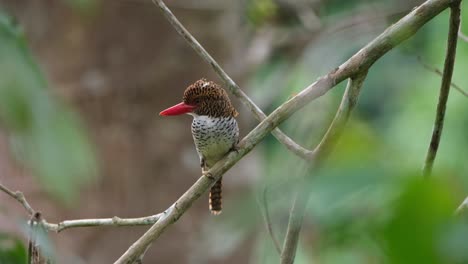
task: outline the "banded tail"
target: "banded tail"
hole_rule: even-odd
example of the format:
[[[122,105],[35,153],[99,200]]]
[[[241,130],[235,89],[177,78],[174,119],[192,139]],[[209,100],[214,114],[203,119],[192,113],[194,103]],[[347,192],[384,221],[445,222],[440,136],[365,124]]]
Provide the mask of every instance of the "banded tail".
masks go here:
[[[220,178],[213,186],[210,190],[209,197],[209,206],[210,210],[213,215],[217,215],[221,214],[222,210],[222,178]]]

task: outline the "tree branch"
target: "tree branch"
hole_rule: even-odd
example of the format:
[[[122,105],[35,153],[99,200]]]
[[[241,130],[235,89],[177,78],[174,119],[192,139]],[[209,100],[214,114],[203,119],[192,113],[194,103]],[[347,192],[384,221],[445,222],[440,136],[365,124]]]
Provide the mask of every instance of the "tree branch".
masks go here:
[[[350,115],[355,106],[364,81],[367,75],[366,69],[365,71],[356,76],[349,79],[347,87],[342,98],[342,100],[338,110],[329,128],[321,141],[314,151],[314,160],[311,161],[310,168],[314,167],[316,169],[332,149],[343,132]],[[291,208],[287,231],[286,234],[281,255],[281,264],[292,264],[294,261],[298,243],[304,215],[306,210],[307,202],[310,195],[310,179],[304,178],[303,183],[299,185],[300,187],[295,196],[292,208]]]
[[[463,41],[468,43],[468,36],[463,33],[462,30],[461,25],[458,30],[458,37]],[[461,16],[460,18],[460,25],[461,23]]]
[[[277,108],[244,138],[239,144],[238,151],[230,153],[214,165],[206,174],[201,177],[172,205],[165,211],[159,220],[147,232],[128,248],[128,249],[114,264],[132,263],[146,248],[149,244],[160,236],[169,226],[177,221],[207,189],[211,187],[223,174],[233,166],[244,156],[248,153],[271,131],[294,113],[313,100],[323,95],[339,83],[348,78],[363,72],[370,68],[372,64],[390,50],[414,34],[426,23],[449,6],[454,0],[428,0],[389,28],[339,67],[312,84]]]
[[[427,70],[433,72],[438,75],[442,77],[443,77],[443,74],[439,69],[429,65],[430,64],[425,63],[419,55],[417,58],[419,63]],[[468,92],[465,91],[460,87],[456,84],[452,82],[450,85],[459,92],[466,97],[468,97]]]
[[[465,198],[465,199],[456,210],[455,213],[456,215],[460,215],[463,212],[467,210],[468,210],[468,197]]]
[[[224,70],[219,65],[214,59],[192,35],[180,22],[165,4],[162,0],[152,0],[153,3],[158,6],[166,18],[175,29],[197,53],[202,58],[208,63],[223,81],[231,93],[239,99],[253,114],[257,120],[261,121],[267,117],[262,111],[240,88]],[[295,142],[280,130],[276,128],[272,133],[286,148],[303,159],[308,159],[313,152],[304,148]]]
[[[31,218],[34,215],[36,211],[31,207],[25,198],[23,193],[19,191],[12,191],[8,188],[2,184],[0,182],[0,190],[7,194],[16,200],[25,208]]]
[[[321,141],[318,145],[314,150],[315,157],[315,161],[321,161],[329,153],[336,142],[341,135],[351,113],[355,106],[364,81],[367,75],[367,69],[356,76],[357,77],[351,77],[348,82],[347,87],[343,95],[341,103],[335,116],[331,123],[331,124]]]
[[[294,263],[300,232],[302,227],[303,219],[305,214],[307,203],[310,193],[310,188],[310,183],[307,179],[303,178],[299,189],[295,194],[292,207],[290,211],[287,229],[280,258],[280,263],[282,264],[286,263],[290,264]]]
[[[115,216],[111,218],[84,219],[66,220],[56,224],[48,222],[44,220],[42,222],[43,226],[49,231],[60,232],[66,229],[81,227],[86,227],[109,226],[136,226],[149,225],[153,224],[159,220],[161,214],[157,214],[149,216],[136,218],[122,218]]]
[[[466,35],[460,30],[458,33],[458,37],[465,42],[467,42],[468,44],[468,36]]]
[[[432,171],[433,165],[437,152],[443,128],[446,106],[449,94],[452,76],[454,67],[459,28],[460,26],[460,6],[461,0],[455,0],[451,5],[449,33],[448,34],[447,49],[441,86],[435,121],[433,129],[431,141],[428,150],[423,170],[423,175],[426,177],[430,176]]]
[[[259,202],[261,208],[263,208],[263,216],[266,228],[270,237],[273,242],[275,248],[279,255],[281,255],[281,247],[279,242],[274,233],[274,232],[271,220],[269,213],[268,203],[267,196],[267,190],[269,190],[265,187],[262,193],[261,199]]]
[[[48,222],[41,217],[40,221],[43,227],[48,231],[60,232],[66,229],[81,227],[111,226],[133,226],[150,225],[156,223],[162,214],[157,214],[149,216],[136,218],[122,218],[115,216],[111,218],[84,219],[70,220],[66,220],[56,224]],[[19,202],[26,210],[30,217],[34,217],[38,212],[33,209],[29,204],[22,192],[18,191],[14,192],[2,184],[0,182],[0,190],[7,194]]]

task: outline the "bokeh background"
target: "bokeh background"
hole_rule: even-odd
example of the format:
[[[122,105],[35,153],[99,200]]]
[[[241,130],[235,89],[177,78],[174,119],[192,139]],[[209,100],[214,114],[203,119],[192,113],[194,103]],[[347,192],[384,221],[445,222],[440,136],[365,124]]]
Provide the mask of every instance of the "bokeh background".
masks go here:
[[[209,66],[186,44],[149,0],[0,0],[0,182],[12,189],[23,191],[32,206],[51,222],[81,218],[145,216],[164,211],[200,176],[198,159],[190,137],[190,116],[163,118],[158,116],[159,111],[180,101],[183,89],[201,77],[221,82]],[[464,220],[453,218],[453,211],[468,193],[468,98],[455,90],[451,91],[444,130],[432,180],[422,182],[420,173],[430,139],[441,78],[425,68],[423,64],[442,69],[448,25],[448,10],[426,25],[413,37],[378,61],[370,71],[356,109],[336,149],[320,171],[308,171],[304,163],[269,136],[225,176],[224,211],[218,218],[209,215],[207,198],[201,199],[149,249],[144,263],[277,263],[278,256],[264,227],[261,202],[266,197],[276,235],[283,238],[293,194],[301,177],[311,176],[312,194],[295,263],[468,263],[468,226]],[[167,4],[192,33],[251,98],[267,113],[317,79],[340,64],[423,0],[247,0],[243,1],[171,0]],[[148,227],[74,228],[58,234],[50,233],[47,240],[56,263],[113,263]],[[280,127],[304,146],[313,147],[319,142],[334,115],[344,89],[343,83],[325,96],[313,102],[284,123]],[[21,263],[26,241],[26,215],[19,203],[0,193],[0,263]],[[453,81],[468,92],[468,43],[460,40]],[[230,96],[239,111],[241,134],[246,135],[257,123],[239,101]],[[468,17],[468,3],[462,3],[462,16]],[[468,18],[461,27],[468,33]]]

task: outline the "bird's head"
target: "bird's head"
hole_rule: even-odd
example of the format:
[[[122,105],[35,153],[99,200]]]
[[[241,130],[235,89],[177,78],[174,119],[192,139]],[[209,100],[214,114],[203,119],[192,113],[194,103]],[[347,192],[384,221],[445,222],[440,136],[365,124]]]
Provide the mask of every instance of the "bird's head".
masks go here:
[[[238,114],[232,105],[228,96],[224,89],[215,83],[204,79],[201,79],[187,87],[184,93],[182,102],[160,112],[160,116],[166,116],[186,114],[199,115],[204,115],[212,117],[234,117]]]

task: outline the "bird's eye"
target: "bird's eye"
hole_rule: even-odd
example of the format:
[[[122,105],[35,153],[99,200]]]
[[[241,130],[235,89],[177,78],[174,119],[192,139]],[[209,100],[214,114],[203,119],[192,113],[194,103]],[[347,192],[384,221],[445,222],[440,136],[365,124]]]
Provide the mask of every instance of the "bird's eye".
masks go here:
[[[201,103],[200,102],[200,100],[201,99],[198,98],[194,99],[194,103],[197,104]]]

